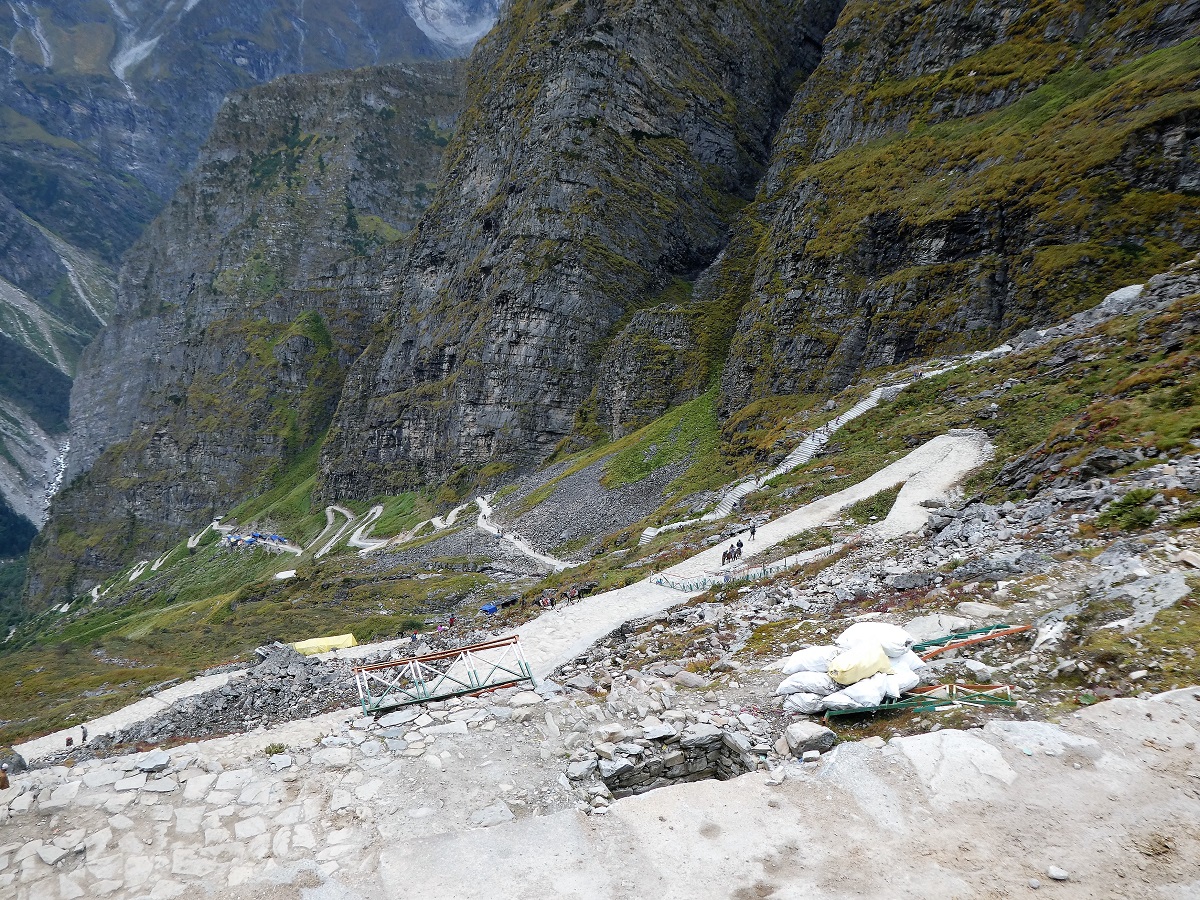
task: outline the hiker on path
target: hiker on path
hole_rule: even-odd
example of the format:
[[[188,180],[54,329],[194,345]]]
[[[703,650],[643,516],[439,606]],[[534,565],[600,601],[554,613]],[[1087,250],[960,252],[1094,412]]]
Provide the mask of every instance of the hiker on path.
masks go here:
[[[752,522],[750,526],[749,532],[750,540],[754,540],[756,533],[756,525]]]
[[[743,543],[739,538],[736,545],[737,547],[737,557],[741,559],[743,548]]]
[[[86,725],[81,725],[81,746],[86,744],[88,736],[88,731]]]

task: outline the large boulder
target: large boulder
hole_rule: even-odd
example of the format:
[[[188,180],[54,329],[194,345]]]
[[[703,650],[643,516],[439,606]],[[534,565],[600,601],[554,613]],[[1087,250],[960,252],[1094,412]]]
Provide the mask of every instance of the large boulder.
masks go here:
[[[789,725],[784,734],[784,738],[792,755],[801,758],[805,752],[812,751],[825,752],[833,748],[835,740],[835,733],[830,729],[812,722],[802,721]]]

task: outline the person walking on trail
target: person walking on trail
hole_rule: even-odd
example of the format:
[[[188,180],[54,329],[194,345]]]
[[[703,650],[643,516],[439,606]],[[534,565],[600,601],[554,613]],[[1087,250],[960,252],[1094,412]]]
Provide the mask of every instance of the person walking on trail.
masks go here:
[[[456,616],[452,614],[449,616],[448,623],[449,627],[453,628],[455,624],[456,620]]]
[[[86,725],[81,725],[81,746],[86,744],[88,736],[88,731]]]
[[[754,540],[756,533],[756,524],[752,522],[749,529],[749,534],[750,540]]]
[[[742,555],[743,547],[743,543],[739,538],[736,545],[737,547],[737,555],[739,559]]]

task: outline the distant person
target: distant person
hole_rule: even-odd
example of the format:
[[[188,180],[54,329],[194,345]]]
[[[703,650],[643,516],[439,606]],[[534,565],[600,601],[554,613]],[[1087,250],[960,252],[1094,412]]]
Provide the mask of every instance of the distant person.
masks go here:
[[[9,766],[6,762],[0,766],[0,790],[5,790],[10,787],[10,783],[8,774]]]
[[[419,638],[418,632],[414,630],[414,632],[412,633],[410,641],[411,645],[415,647],[417,645]]]
[[[750,540],[754,540],[756,533],[756,525],[752,522],[750,526],[749,532]]]
[[[88,731],[86,725],[81,725],[81,745],[86,744],[88,736]]]
[[[453,628],[456,622],[456,617],[452,613],[449,617],[448,622],[449,627]]]

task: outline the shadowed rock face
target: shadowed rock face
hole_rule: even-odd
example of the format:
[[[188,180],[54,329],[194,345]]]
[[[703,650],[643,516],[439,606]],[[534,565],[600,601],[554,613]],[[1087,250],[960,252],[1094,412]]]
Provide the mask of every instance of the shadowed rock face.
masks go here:
[[[813,390],[839,390],[866,370],[946,351],[983,346],[1005,333],[1056,320],[1188,257],[1197,246],[1200,217],[1200,112],[1194,102],[1196,45],[1183,43],[1200,35],[1196,4],[1148,3],[1132,15],[1122,7],[1082,9],[1057,2],[850,3],[828,39],[821,65],[795,95],[757,202],[739,225],[757,239],[722,261],[723,273],[743,272],[744,303],[721,382],[723,412],[731,413],[757,398]]]
[[[113,321],[86,351],[73,392],[72,444],[67,480],[83,475],[54,502],[53,521],[36,551],[33,586],[37,592],[65,590],[120,562],[140,541],[169,542],[311,445],[328,426],[347,367],[361,351],[390,294],[406,236],[425,209],[462,96],[462,64],[446,62],[287,79],[230,97],[192,175],[130,253],[121,272],[119,306]],[[86,557],[77,560],[81,539],[87,544]]]
[[[578,406],[595,389],[599,357],[621,318],[665,289],[676,276],[693,277],[724,245],[729,221],[767,162],[770,139],[793,78],[817,64],[821,38],[837,16],[838,2],[711,3],[695,9],[650,0],[617,5],[588,0],[566,3],[516,2],[473,57],[469,111],[448,154],[449,165],[437,198],[418,230],[387,325],[352,370],[322,460],[322,489],[330,496],[361,496],[410,486],[497,458],[527,465],[545,458],[573,430]]]
[[[74,376],[80,352],[107,321],[113,309],[119,260],[175,191],[212,127],[225,95],[289,74],[438,59],[465,54],[498,15],[498,0],[64,0],[7,3],[0,7],[0,45],[6,50],[0,76],[0,332],[41,357],[32,392],[0,380],[0,405],[8,422],[0,431],[0,452],[21,460],[0,470],[0,494],[34,522],[43,520],[45,480],[66,430],[19,423],[44,392],[65,396],[60,375]]]

